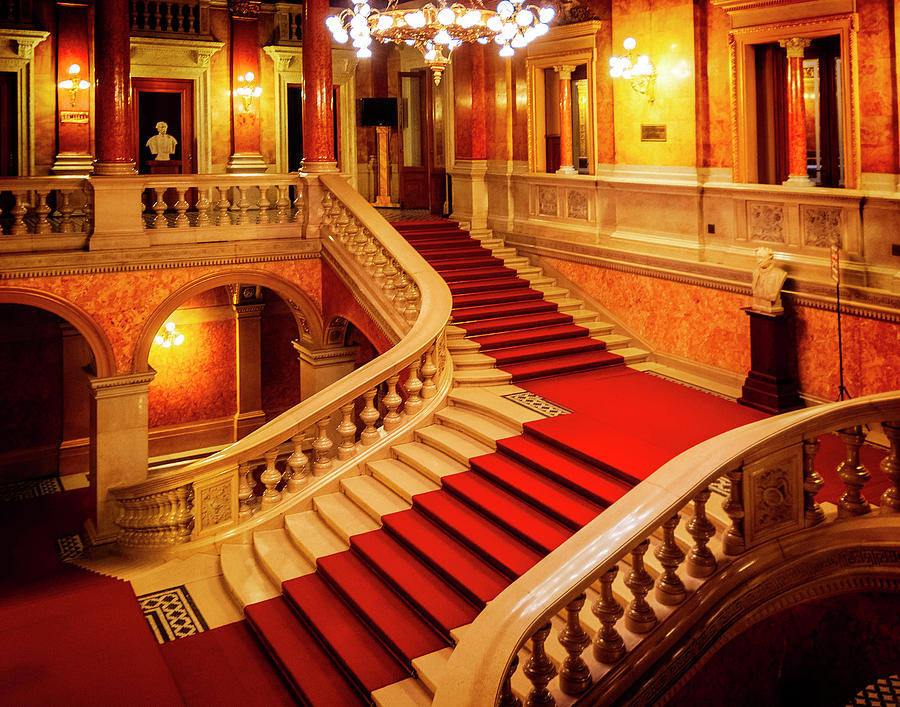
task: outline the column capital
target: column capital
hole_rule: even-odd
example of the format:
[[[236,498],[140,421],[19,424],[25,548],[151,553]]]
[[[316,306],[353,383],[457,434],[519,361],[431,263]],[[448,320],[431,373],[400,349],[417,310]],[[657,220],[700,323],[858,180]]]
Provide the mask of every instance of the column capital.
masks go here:
[[[260,0],[228,0],[228,9],[230,14],[233,19],[250,20],[254,20],[258,18],[260,10]]]
[[[571,79],[571,74],[575,71],[576,67],[575,65],[558,65],[553,67],[554,71],[558,73],[561,80],[566,80]]]
[[[151,369],[150,371],[138,373],[119,375],[101,378],[90,376],[89,380],[92,396],[96,399],[128,395],[132,395],[137,392],[145,391],[155,376],[157,371]]]
[[[806,38],[791,38],[779,40],[779,45],[787,50],[787,58],[803,58],[805,49],[810,45],[812,39]]]

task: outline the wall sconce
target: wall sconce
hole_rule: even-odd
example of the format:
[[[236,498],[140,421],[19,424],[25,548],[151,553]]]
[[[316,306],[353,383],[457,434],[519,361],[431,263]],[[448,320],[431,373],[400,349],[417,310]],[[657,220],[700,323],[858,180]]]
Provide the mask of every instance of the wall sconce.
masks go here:
[[[163,348],[170,348],[173,346],[179,346],[184,342],[185,336],[177,331],[174,322],[170,321],[164,325],[162,332],[155,336],[154,342]]]
[[[238,77],[239,86],[233,91],[236,95],[240,96],[243,106],[245,112],[249,112],[251,108],[251,102],[253,98],[258,98],[262,93],[262,89],[259,85],[254,84],[255,74],[249,71]]]
[[[628,37],[623,41],[623,46],[627,53],[623,56],[610,56],[610,75],[614,78],[623,78],[631,81],[632,89],[641,94],[646,95],[651,103],[655,101],[655,90],[657,75],[656,68],[646,54],[636,55],[636,40],[632,37]]]
[[[59,82],[58,88],[69,90],[71,107],[75,107],[79,90],[85,90],[92,86],[90,82],[80,78],[80,66],[74,63],[68,67],[67,72],[70,78],[64,80]]]

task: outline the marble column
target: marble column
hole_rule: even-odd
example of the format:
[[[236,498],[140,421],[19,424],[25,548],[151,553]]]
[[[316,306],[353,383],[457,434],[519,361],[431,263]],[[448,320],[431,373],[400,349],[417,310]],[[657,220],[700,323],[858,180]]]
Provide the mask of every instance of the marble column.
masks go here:
[[[127,175],[136,173],[133,139],[133,121],[130,82],[130,32],[129,21],[130,13],[128,0],[104,0],[95,5],[95,74],[97,78],[95,97],[97,158],[93,168],[96,175]]]
[[[792,38],[779,41],[780,45],[787,50],[788,64],[787,80],[788,86],[788,157],[789,177],[783,184],[793,186],[812,186],[813,182],[809,179],[807,169],[806,124],[804,93],[803,57],[805,48],[810,45],[811,40],[806,38]]]
[[[265,306],[259,297],[258,289],[254,286],[238,286],[238,292],[233,303],[235,315],[236,367],[237,393],[236,410],[234,421],[234,440],[238,440],[261,425],[265,422],[265,414],[262,409],[261,392],[261,314]],[[248,290],[257,294],[244,299],[240,293]]]
[[[136,483],[146,479],[148,471],[148,387],[156,372],[151,372],[90,379],[91,394],[90,437],[89,459],[91,487],[95,493],[96,509],[94,517],[88,522],[87,531],[92,543],[99,544],[114,542],[119,529],[115,522],[119,507],[117,502],[108,495],[110,487]]]
[[[332,77],[331,35],[324,23],[329,11],[329,0],[308,0],[303,7],[304,49],[302,57],[304,88],[304,105],[303,156],[301,172],[337,172],[334,139],[334,119],[332,105],[333,86]]]
[[[75,90],[57,88],[57,121],[58,151],[50,171],[54,174],[87,174],[92,171],[94,158],[91,152],[91,88]],[[69,80],[92,82],[91,69],[89,22],[87,2],[79,1],[61,2],[57,3],[57,83]],[[69,67],[78,66],[77,76],[70,74]]]
[[[556,174],[576,174],[572,159],[573,152],[572,133],[572,117],[571,76],[576,67],[572,65],[554,66],[559,78],[559,93],[560,149],[560,165]]]
[[[450,217],[468,225],[471,233],[476,234],[487,230],[487,209],[488,203],[486,178],[487,168],[486,84],[485,47],[478,44],[467,44],[454,51],[452,66],[454,105],[455,159],[451,172],[453,212]]]
[[[258,87],[261,83],[259,56],[258,27],[259,2],[254,0],[240,1],[231,0],[228,5],[231,16],[231,77],[232,99],[232,152],[227,164],[227,171],[233,173],[251,173],[266,172],[267,166],[261,152],[261,97],[251,97],[247,99],[234,92],[239,88],[250,85]],[[246,76],[248,72],[254,76],[251,82],[241,82],[240,77]]]
[[[298,354],[300,363],[301,385],[301,399],[307,398],[342,378],[355,370],[358,346],[346,346],[312,350],[294,340],[293,345]]]

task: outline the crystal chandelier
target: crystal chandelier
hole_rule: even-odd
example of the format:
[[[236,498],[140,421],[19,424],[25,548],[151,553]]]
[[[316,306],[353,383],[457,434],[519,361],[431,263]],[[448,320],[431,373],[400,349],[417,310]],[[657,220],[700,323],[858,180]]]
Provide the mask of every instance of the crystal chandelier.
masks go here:
[[[446,4],[445,0],[439,0],[439,7],[429,2],[420,8],[399,9],[397,0],[389,0],[386,9],[378,10],[363,2],[356,2],[352,9],[346,9],[336,16],[327,17],[326,23],[336,41],[342,44],[351,41],[359,58],[371,57],[371,41],[402,43],[419,48],[433,73],[435,84],[439,84],[452,52],[464,42],[487,44],[493,41],[500,47],[499,54],[505,57],[513,56],[515,51],[548,31],[548,24],[555,16],[554,8],[525,4],[527,0],[500,0],[495,10],[487,10],[479,0],[474,0],[474,5],[464,5],[460,3]]]

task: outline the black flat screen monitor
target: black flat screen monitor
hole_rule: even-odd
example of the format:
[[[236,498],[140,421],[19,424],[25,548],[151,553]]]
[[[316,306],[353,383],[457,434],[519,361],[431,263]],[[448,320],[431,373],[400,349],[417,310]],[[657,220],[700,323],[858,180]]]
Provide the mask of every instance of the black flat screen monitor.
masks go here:
[[[382,126],[397,127],[397,99],[393,97],[390,98],[364,98],[360,99],[360,118],[359,122],[360,126]]]

